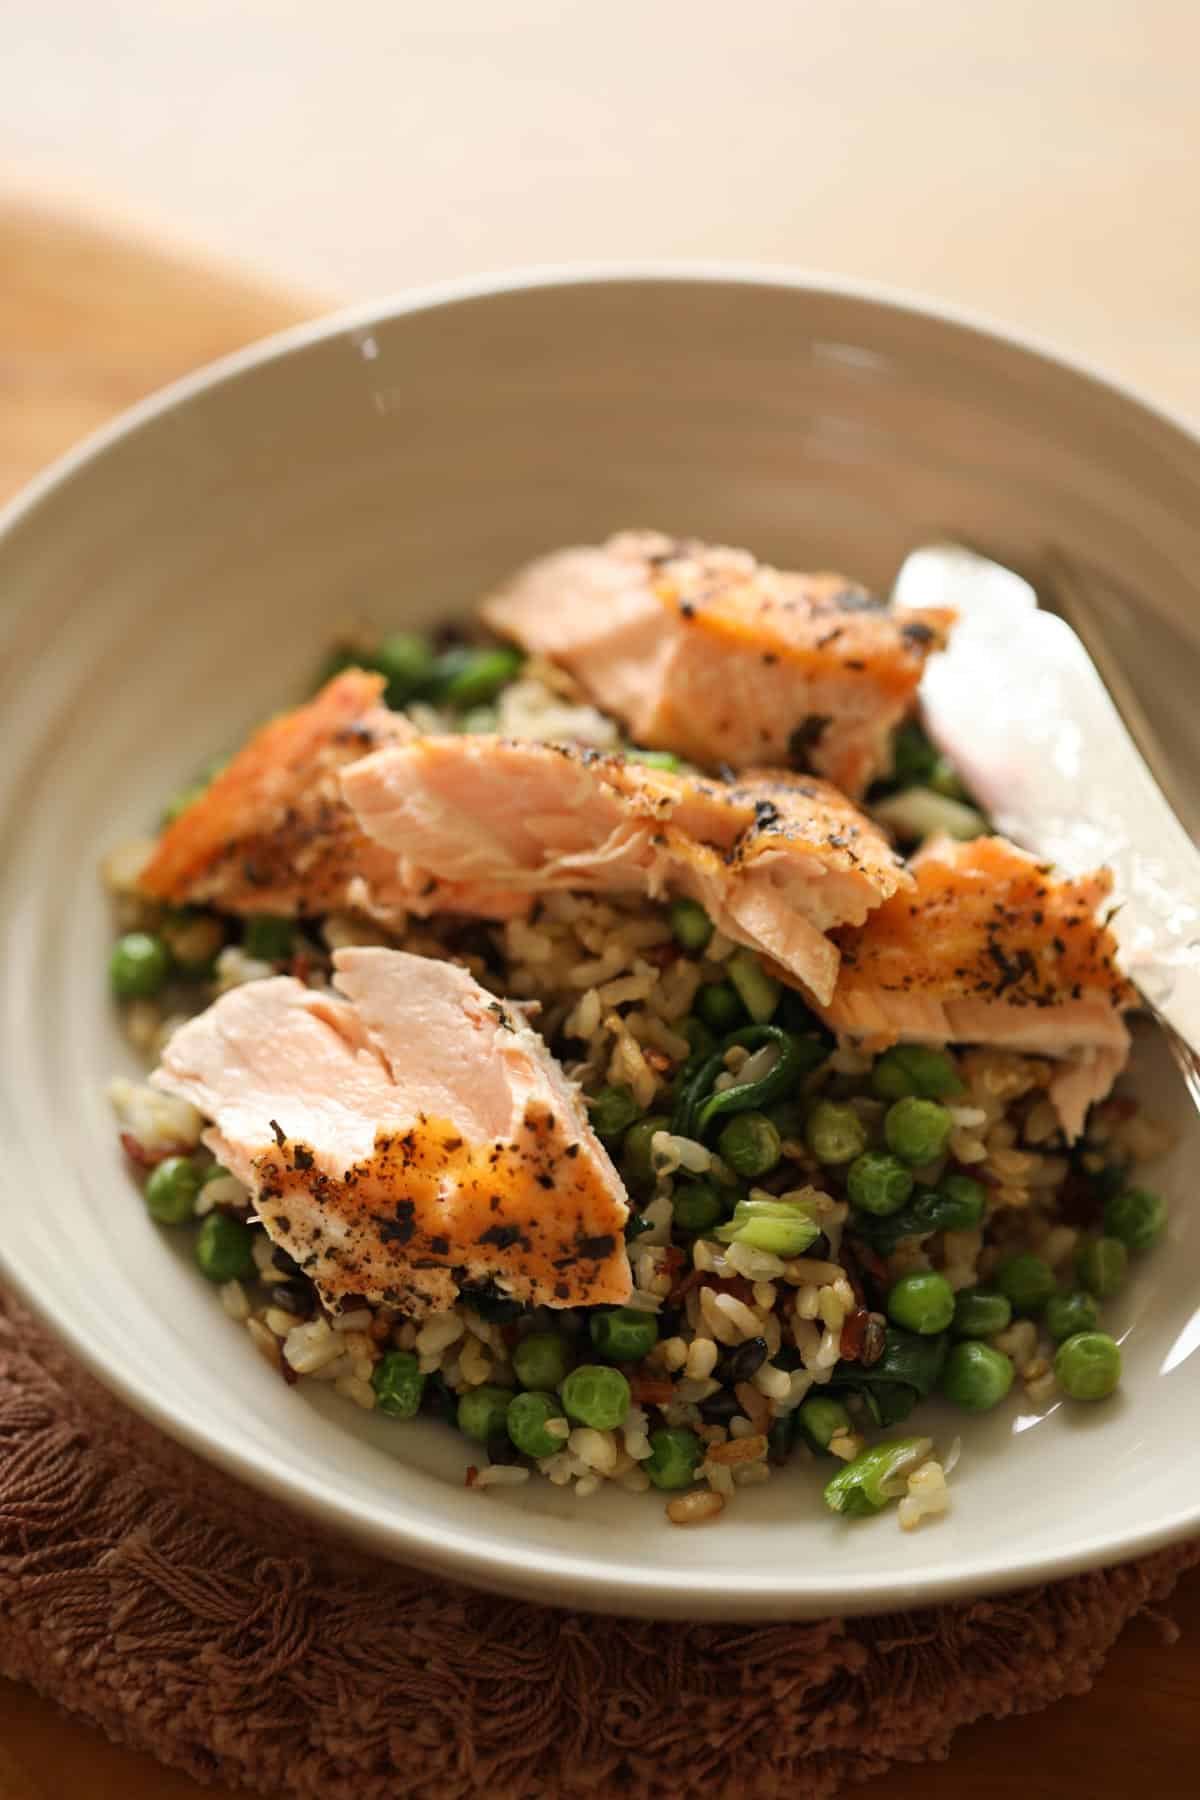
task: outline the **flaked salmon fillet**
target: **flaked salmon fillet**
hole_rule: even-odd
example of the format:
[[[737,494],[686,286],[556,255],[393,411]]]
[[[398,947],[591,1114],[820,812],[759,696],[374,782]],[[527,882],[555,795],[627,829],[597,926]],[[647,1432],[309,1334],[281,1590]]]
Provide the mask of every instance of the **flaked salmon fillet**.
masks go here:
[[[358,910],[384,925],[401,924],[408,913],[455,909],[487,916],[505,916],[505,900],[481,894],[456,895],[419,880],[363,833],[340,795],[339,774],[344,767],[380,746],[405,742],[415,734],[408,719],[382,705],[383,676],[352,668],[335,677],[309,703],[275,718],[258,730],[198,799],[165,830],[139,884],[148,895],[171,903],[210,904],[231,912],[313,916],[339,910]]]
[[[812,777],[757,770],[731,782],[660,770],[578,747],[465,735],[419,739],[376,752],[342,771],[342,790],[364,832],[385,850],[406,857],[443,883],[528,895],[555,889],[691,896],[728,938],[762,952],[827,1002],[833,993],[839,952],[826,934],[834,925],[860,922],[889,895],[912,884],[912,877],[876,827],[830,785]]]
[[[944,645],[954,614],[942,609],[897,613],[840,575],[786,573],[758,563],[750,553],[647,532],[624,532],[599,547],[567,548],[532,562],[483,603],[480,614],[492,630],[568,668],[594,702],[623,721],[637,743],[673,750],[709,768],[781,766],[822,775],[853,796],[890,768],[892,731],[911,708],[927,656]]]
[[[1069,1141],[1080,1135],[1089,1104],[1105,1096],[1128,1057],[1130,1038],[1122,1013],[1137,997],[1116,963],[1117,942],[1098,914],[1111,893],[1112,878],[1107,869],[1069,880],[1000,837],[986,837],[963,843],[938,839],[912,861],[916,892],[895,895],[860,927],[836,933],[843,958],[836,991],[821,1013],[831,1029],[873,1051],[897,1042],[982,1044],[1062,1061],[1049,1089]]]
[[[204,1139],[222,1163],[248,1185],[269,1237],[297,1260],[332,1308],[356,1296],[418,1314],[448,1308],[466,1283],[494,1282],[521,1301],[558,1307],[625,1301],[632,1289],[623,1233],[628,1211],[623,1184],[591,1129],[579,1097],[520,1010],[499,1002],[456,965],[383,948],[345,948],[333,957],[337,994],[314,992],[288,976],[260,980],[234,989],[174,1033],[151,1080],[161,1089],[186,1098],[213,1122]]]

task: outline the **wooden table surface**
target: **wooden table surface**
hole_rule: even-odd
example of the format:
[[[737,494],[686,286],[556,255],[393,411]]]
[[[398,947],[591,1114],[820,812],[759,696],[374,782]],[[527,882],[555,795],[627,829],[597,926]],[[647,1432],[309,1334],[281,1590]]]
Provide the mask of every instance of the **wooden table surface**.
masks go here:
[[[140,395],[212,357],[320,310],[320,305],[250,284],[244,278],[163,254],[148,244],[28,207],[0,204],[0,497],[72,442]],[[1200,1576],[1199,1571],[1181,1586],[1172,1610],[1183,1634],[1173,1646],[1147,1621],[1136,1622],[1126,1633],[1091,1694],[1020,1721],[981,1724],[960,1734],[949,1764],[895,1773],[885,1783],[890,1800],[999,1800],[1019,1786],[1034,1800],[1124,1800],[1143,1793],[1157,1800],[1181,1800],[1200,1791]],[[233,1800],[107,1742],[25,1688],[0,1683],[0,1800],[197,1800],[202,1792]],[[886,1791],[876,1782],[864,1794]]]

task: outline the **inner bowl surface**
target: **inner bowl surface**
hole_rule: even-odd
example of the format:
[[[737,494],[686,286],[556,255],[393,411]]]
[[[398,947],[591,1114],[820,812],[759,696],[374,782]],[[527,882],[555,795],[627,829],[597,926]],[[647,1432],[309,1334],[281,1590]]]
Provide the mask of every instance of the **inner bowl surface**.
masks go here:
[[[321,649],[347,616],[394,628],[463,613],[486,584],[534,551],[641,523],[746,545],[789,566],[834,566],[883,586],[913,543],[952,532],[1036,577],[1051,548],[1076,560],[1179,768],[1195,767],[1200,448],[1182,429],[1086,374],[966,324],[863,293],[763,277],[654,275],[535,279],[451,290],[293,334],[185,383],[71,457],[10,511],[0,530],[0,690],[4,728],[0,902],[8,925],[0,1099],[10,1184],[2,1251],[13,1279],[107,1383],[201,1453],[389,1555],[544,1601],[666,1616],[779,1617],[883,1609],[1022,1583],[1145,1550],[1200,1526],[1200,1443],[1179,1428],[1200,1407],[1200,1245],[1183,1184],[1200,1132],[1159,1045],[1146,1043],[1142,1093],[1180,1125],[1181,1145],[1155,1178],[1176,1201],[1169,1245],[1140,1264],[1114,1315],[1127,1358],[1122,1397],[1097,1409],[1058,1406],[1043,1418],[1015,1406],[980,1423],[932,1414],[938,1438],[964,1435],[951,1516],[908,1537],[891,1517],[849,1526],[821,1510],[818,1470],[789,1470],[700,1533],[671,1528],[653,1498],[608,1494],[583,1502],[535,1481],[515,1494],[464,1492],[465,1446],[432,1423],[399,1427],[281,1384],[140,1205],[116,1143],[104,1086],[128,1061],[104,989],[109,920],[94,874],[103,849],[153,820],[164,795],[301,689]]]

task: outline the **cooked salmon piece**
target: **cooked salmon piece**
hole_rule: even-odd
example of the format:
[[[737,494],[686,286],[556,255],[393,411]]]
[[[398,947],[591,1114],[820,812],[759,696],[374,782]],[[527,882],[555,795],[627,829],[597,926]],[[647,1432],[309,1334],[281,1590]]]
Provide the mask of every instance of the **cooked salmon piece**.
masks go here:
[[[838,574],[790,574],[759,564],[750,553],[647,532],[624,532],[600,546],[559,550],[528,565],[482,604],[481,615],[492,631],[567,667],[598,706],[620,718],[638,744],[672,750],[708,768],[781,766],[822,775],[854,797],[891,766],[891,732],[911,708],[926,658],[944,645],[954,614],[942,609],[897,613]]]
[[[464,735],[418,739],[376,752],[342,771],[342,790],[365,834],[446,884],[527,895],[557,889],[685,896],[698,900],[725,936],[763,953],[827,1002],[833,993],[839,952],[826,934],[834,925],[861,922],[870,910],[913,879],[876,827],[830,785],[812,777],[757,770],[729,782],[657,769],[576,746]]]
[[[263,725],[201,796],[166,829],[138,883],[146,894],[163,901],[215,906],[228,912],[315,916],[337,910],[358,910],[382,924],[402,924],[406,913],[457,910],[504,917],[504,899],[497,914],[486,895],[444,893],[427,881],[411,881],[406,870],[362,833],[340,795],[339,770],[381,745],[403,743],[415,734],[408,719],[382,705],[383,676],[352,668],[335,677],[308,703]]]
[[[1126,1061],[1131,1041],[1122,1013],[1137,997],[1116,964],[1116,941],[1098,913],[1111,893],[1112,877],[1106,869],[1069,880],[1000,837],[967,841],[935,840],[912,861],[917,891],[892,897],[860,927],[837,932],[842,961],[836,992],[821,1011],[828,1026],[872,1051],[899,1042],[979,1044],[1061,1060],[1049,1091],[1068,1141],[1079,1137],[1090,1103],[1105,1096]]]
[[[212,1124],[204,1139],[222,1163],[249,1187],[268,1236],[300,1264],[331,1308],[358,1296],[417,1315],[447,1308],[470,1283],[494,1283],[519,1300],[559,1307],[626,1301],[632,1288],[623,1234],[628,1212],[623,1184],[590,1127],[580,1099],[520,1010],[498,1001],[456,965],[379,947],[341,949],[334,957],[335,994],[314,992],[288,976],[264,979],[232,990],[174,1034],[151,1081],[164,1091],[187,1098]]]

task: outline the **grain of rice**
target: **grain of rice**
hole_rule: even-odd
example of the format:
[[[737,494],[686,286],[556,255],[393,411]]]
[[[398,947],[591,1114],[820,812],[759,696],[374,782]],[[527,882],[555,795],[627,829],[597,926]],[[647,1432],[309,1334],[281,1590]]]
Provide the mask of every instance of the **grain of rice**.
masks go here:
[[[752,1293],[754,1306],[762,1313],[769,1313],[774,1305],[776,1294],[775,1286],[769,1281],[759,1280],[754,1283]]]
[[[626,1491],[634,1493],[643,1493],[649,1490],[651,1485],[650,1478],[643,1469],[636,1467],[619,1478],[619,1485]]]
[[[262,1316],[267,1328],[278,1338],[284,1338],[303,1321],[300,1317],[279,1307],[272,1306],[267,1308]]]
[[[690,1360],[690,1352],[688,1344],[680,1337],[676,1336],[660,1342],[658,1349],[662,1365],[669,1373],[683,1368]],[[695,1375],[711,1372],[706,1369],[697,1369],[688,1371]]]
[[[1021,1319],[1015,1321],[1008,1327],[988,1340],[993,1348],[1007,1355],[1011,1358],[1018,1373],[1023,1375],[1025,1370],[1037,1354],[1037,1327],[1032,1321]]]
[[[547,1419],[543,1427],[547,1435],[556,1438],[560,1438],[566,1441],[569,1436],[570,1428],[569,1421],[565,1418],[555,1418]]]
[[[734,952],[737,947],[735,943],[719,931],[715,930],[712,935],[703,953],[704,959],[712,963],[721,963],[727,960]]]
[[[1059,1225],[1053,1227],[1039,1245],[1039,1253],[1050,1266],[1055,1269],[1074,1258],[1080,1239],[1080,1230],[1069,1226]]]
[[[238,946],[230,945],[219,952],[215,964],[215,986],[217,994],[221,995],[241,985],[273,976],[276,972],[273,964],[250,956]]]
[[[266,1325],[259,1319],[251,1317],[246,1322],[246,1328],[260,1355],[273,1367],[278,1368],[281,1360],[279,1342]]]
[[[907,1477],[907,1492],[900,1502],[898,1513],[899,1525],[906,1530],[913,1530],[925,1517],[934,1517],[945,1512],[950,1504],[943,1466],[934,1460],[927,1460]]]
[[[589,1473],[578,1478],[575,1483],[574,1490],[575,1497],[580,1499],[589,1497],[599,1489],[602,1483],[602,1478],[596,1474]]]
[[[250,1315],[250,1306],[244,1287],[240,1281],[233,1280],[222,1285],[218,1291],[223,1309],[231,1318],[239,1322],[244,1322]]]
[[[766,1433],[770,1424],[770,1408],[766,1397],[762,1390],[752,1381],[743,1381],[735,1385],[735,1395],[741,1405],[751,1430],[760,1433]]]
[[[369,1329],[373,1316],[369,1309],[359,1308],[336,1314],[331,1321],[332,1329],[339,1333],[362,1333]]]
[[[492,1487],[521,1485],[529,1478],[530,1470],[522,1465],[490,1464],[480,1470],[473,1485],[476,1490]]]
[[[110,1083],[108,1091],[110,1100],[124,1128],[149,1152],[193,1150],[198,1146],[204,1125],[202,1115],[188,1102],[162,1093],[146,1084],[135,1083],[119,1076]]]
[[[735,1487],[744,1487],[762,1484],[771,1479],[771,1470],[768,1461],[761,1461],[739,1464],[732,1469],[731,1474]]]
[[[827,1448],[833,1456],[845,1462],[853,1461],[865,1447],[865,1439],[859,1434],[842,1427],[831,1435]]]
[[[768,1442],[765,1434],[751,1430],[747,1435],[730,1438],[726,1443],[709,1447],[707,1459],[710,1463],[722,1466],[731,1466],[739,1463],[755,1461],[766,1456],[768,1448]]]
[[[795,1318],[801,1320],[815,1320],[818,1315],[821,1289],[815,1286],[807,1286],[799,1289],[796,1294],[793,1310]]]
[[[834,1283],[843,1277],[844,1271],[839,1264],[814,1258],[798,1257],[787,1260],[783,1272],[784,1279],[793,1285],[818,1286]]]
[[[710,1377],[693,1379],[685,1377],[675,1385],[675,1394],[677,1401],[686,1404],[698,1404],[720,1390],[720,1382]]]
[[[710,1491],[727,1498],[732,1497],[734,1489],[732,1468],[711,1461],[707,1457],[697,1468],[696,1475],[707,1482]]]
[[[124,1007],[122,1019],[125,1036],[132,1047],[147,1056],[155,1047],[162,1022],[161,1008],[152,1000],[133,1000]]]
[[[651,1136],[651,1153],[655,1170],[660,1174],[669,1174],[680,1168],[694,1174],[708,1173],[713,1158],[707,1147],[693,1139],[661,1130]]]
[[[752,1378],[756,1388],[769,1399],[774,1401],[785,1400],[789,1397],[791,1390],[791,1375],[771,1362],[765,1362]]]
[[[755,1283],[768,1283],[783,1275],[787,1266],[784,1260],[773,1253],[735,1242],[725,1250],[725,1260],[730,1268]]]
[[[341,1378],[334,1384],[336,1392],[344,1398],[350,1400],[362,1410],[371,1411],[375,1406],[375,1393],[369,1382],[357,1375],[352,1374]]]
[[[322,1317],[298,1324],[287,1334],[283,1353],[290,1367],[299,1375],[311,1374],[344,1354],[344,1345]]]
[[[695,1380],[701,1380],[711,1375],[718,1359],[718,1344],[711,1338],[697,1335],[689,1346],[682,1346],[682,1340],[677,1340],[684,1349],[684,1364],[688,1378]]]
[[[463,1380],[471,1386],[483,1385],[491,1379],[492,1360],[486,1348],[478,1338],[466,1334],[463,1339],[459,1351],[459,1363]],[[421,1357],[422,1366],[425,1359]]]
[[[588,1427],[577,1427],[570,1432],[568,1443],[569,1450],[591,1469],[606,1473],[614,1468],[617,1458],[617,1444],[611,1432]]]

